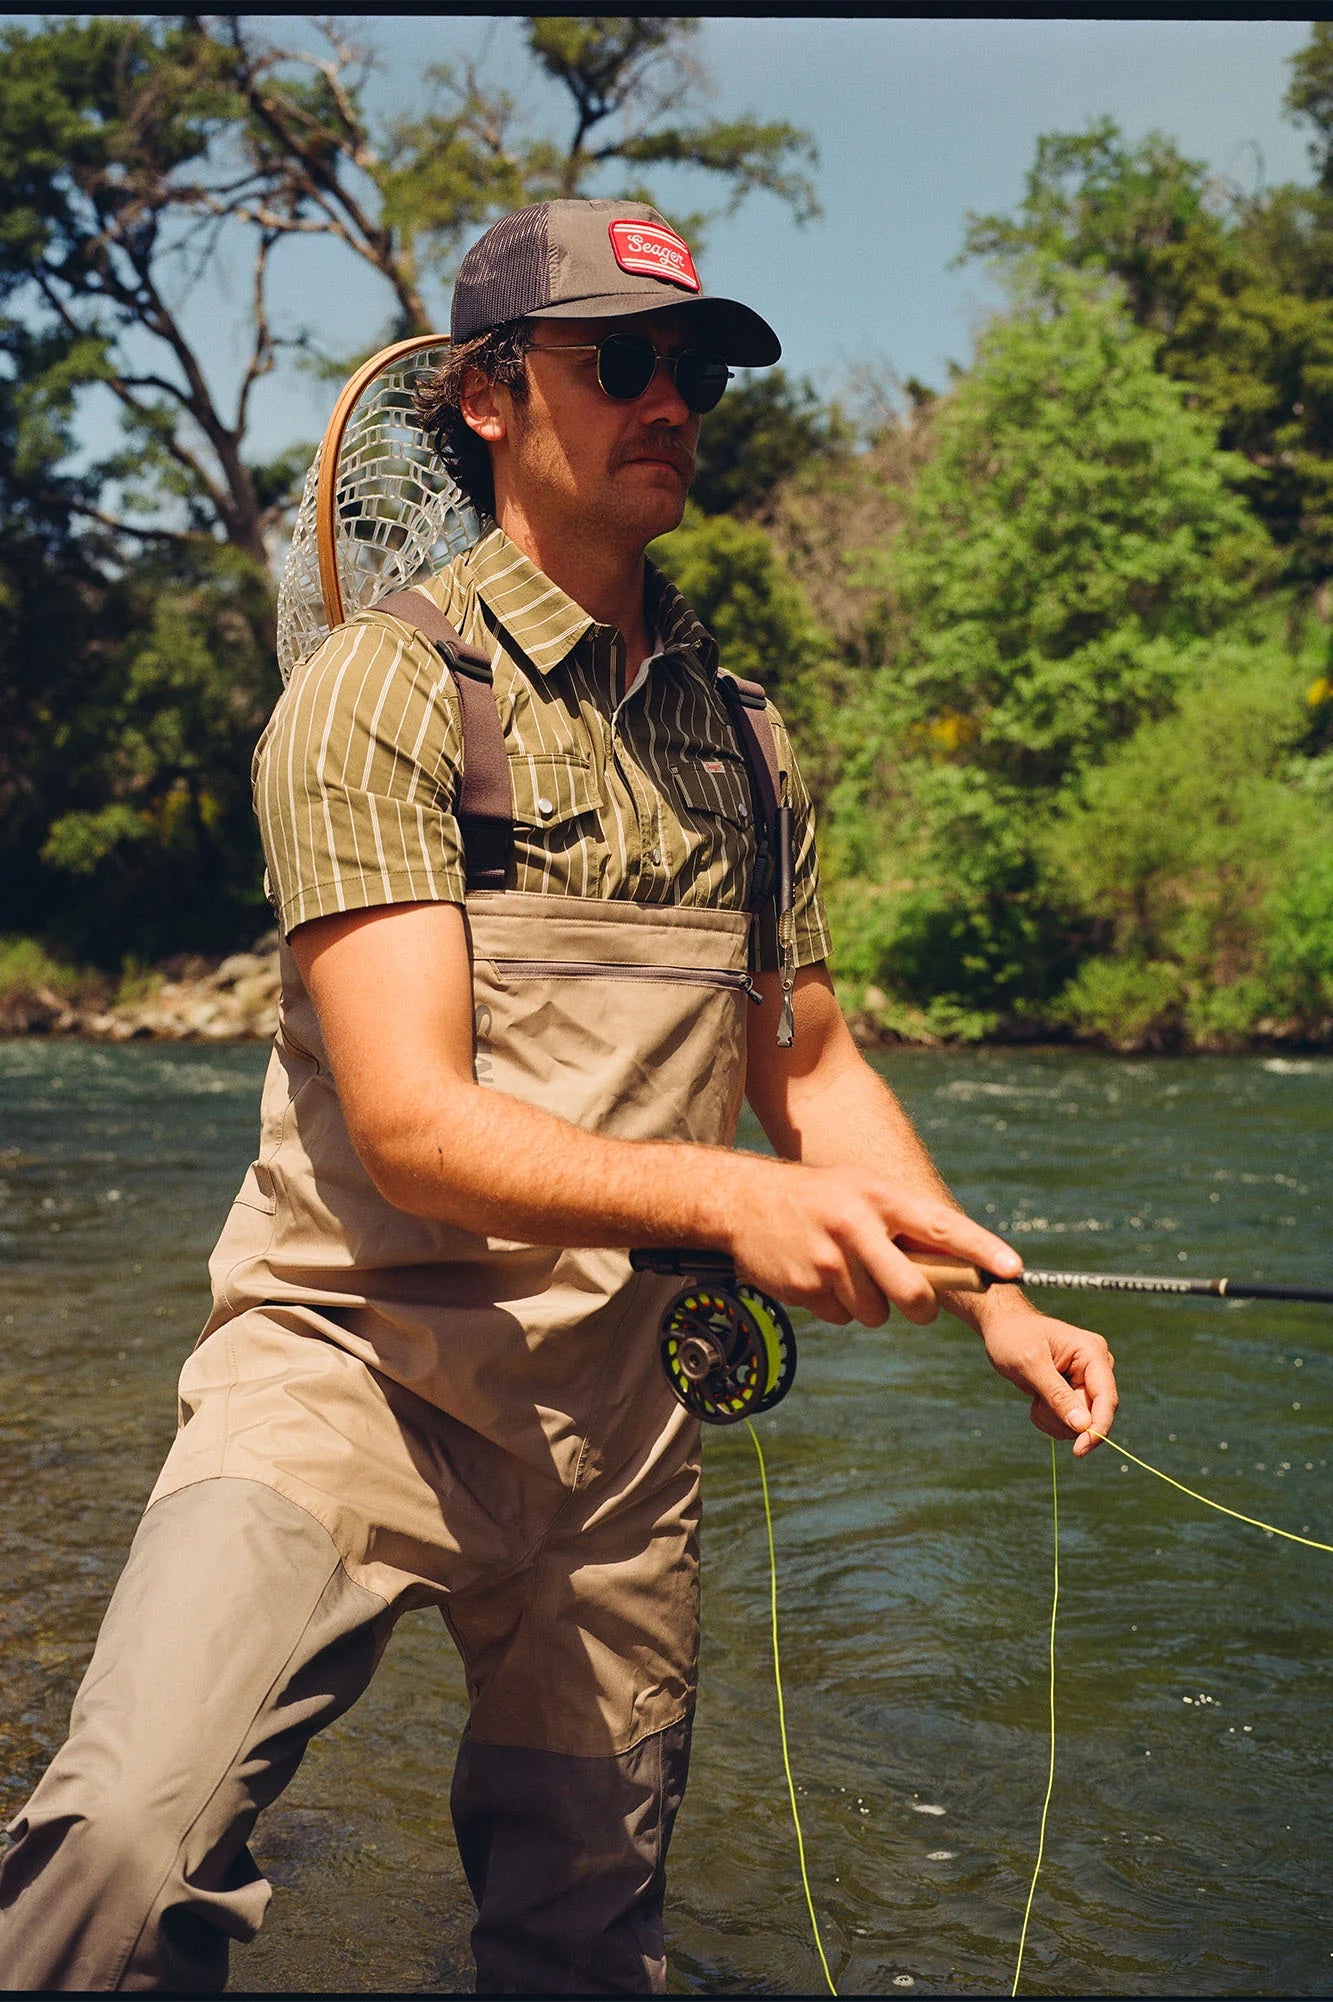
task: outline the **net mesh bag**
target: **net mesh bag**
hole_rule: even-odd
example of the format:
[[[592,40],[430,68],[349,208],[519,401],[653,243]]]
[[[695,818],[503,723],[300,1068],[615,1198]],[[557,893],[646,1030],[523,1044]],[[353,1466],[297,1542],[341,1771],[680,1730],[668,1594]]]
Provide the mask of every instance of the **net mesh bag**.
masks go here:
[[[443,342],[388,364],[370,380],[347,419],[339,446],[335,496],[335,550],[345,618],[436,569],[477,539],[481,524],[417,422],[412,405],[416,378],[440,365],[448,346]],[[320,579],[317,533],[319,475],[327,438],[309,468],[279,589],[277,657],[284,683],[330,631]]]

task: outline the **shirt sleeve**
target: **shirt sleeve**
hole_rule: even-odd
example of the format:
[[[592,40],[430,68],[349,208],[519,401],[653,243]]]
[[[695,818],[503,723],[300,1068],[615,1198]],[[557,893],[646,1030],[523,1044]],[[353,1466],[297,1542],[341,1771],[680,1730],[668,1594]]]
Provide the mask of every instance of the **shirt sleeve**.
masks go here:
[[[456,805],[463,750],[456,696],[443,661],[423,637],[392,617],[361,615],[332,633],[286,688],[256,749],[253,770],[254,801],[266,858],[268,890],[284,936],[311,919],[340,912],[415,901],[464,902],[466,871]]]
[[[777,711],[769,704],[769,714],[774,724],[780,770],[786,774],[784,797],[792,813],[794,913],[795,964],[800,967],[826,960],[831,952],[831,933],[820,889],[814,810],[792,743]]]

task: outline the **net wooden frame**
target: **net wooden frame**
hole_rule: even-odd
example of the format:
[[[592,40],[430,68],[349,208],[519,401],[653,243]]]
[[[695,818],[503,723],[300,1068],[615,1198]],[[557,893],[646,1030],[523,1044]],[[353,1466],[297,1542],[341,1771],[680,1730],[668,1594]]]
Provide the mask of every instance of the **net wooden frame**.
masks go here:
[[[450,344],[447,336],[432,332],[394,343],[369,358],[351,376],[338,397],[306,479],[279,588],[277,655],[284,683],[330,632],[354,613],[423,577],[477,540],[482,525],[414,416],[412,394],[417,370],[409,365]]]

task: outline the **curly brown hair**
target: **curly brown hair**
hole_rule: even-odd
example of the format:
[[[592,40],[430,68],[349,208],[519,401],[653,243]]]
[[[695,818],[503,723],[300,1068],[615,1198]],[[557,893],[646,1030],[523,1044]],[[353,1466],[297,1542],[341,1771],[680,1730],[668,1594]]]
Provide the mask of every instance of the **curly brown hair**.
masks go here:
[[[441,367],[420,379],[414,393],[415,414],[465,497],[483,516],[494,512],[494,487],[489,450],[464,419],[460,405],[467,377],[475,371],[509,390],[515,401],[525,401],[528,391],[525,356],[532,344],[529,322],[521,319],[503,323],[469,340],[451,346]]]

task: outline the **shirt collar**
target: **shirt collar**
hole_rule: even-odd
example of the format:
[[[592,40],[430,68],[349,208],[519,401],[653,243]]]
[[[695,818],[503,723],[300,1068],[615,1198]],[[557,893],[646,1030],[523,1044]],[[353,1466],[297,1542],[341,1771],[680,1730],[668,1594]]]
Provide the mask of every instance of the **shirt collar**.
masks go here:
[[[536,668],[545,675],[560,665],[596,624],[591,615],[541,572],[498,526],[493,526],[468,553],[465,559],[482,599]],[[664,574],[650,562],[646,566],[645,605],[650,631],[655,628],[659,650],[691,652],[709,675],[716,671],[719,651],[712,636]]]
[[[483,600],[539,672],[548,673],[560,664],[595,623],[591,616],[539,570],[496,525],[468,552],[466,561]]]
[[[705,672],[711,676],[717,672],[719,652],[715,639],[669,579],[650,560],[646,565],[645,604],[649,625],[656,628],[660,651],[683,651],[694,655]]]

